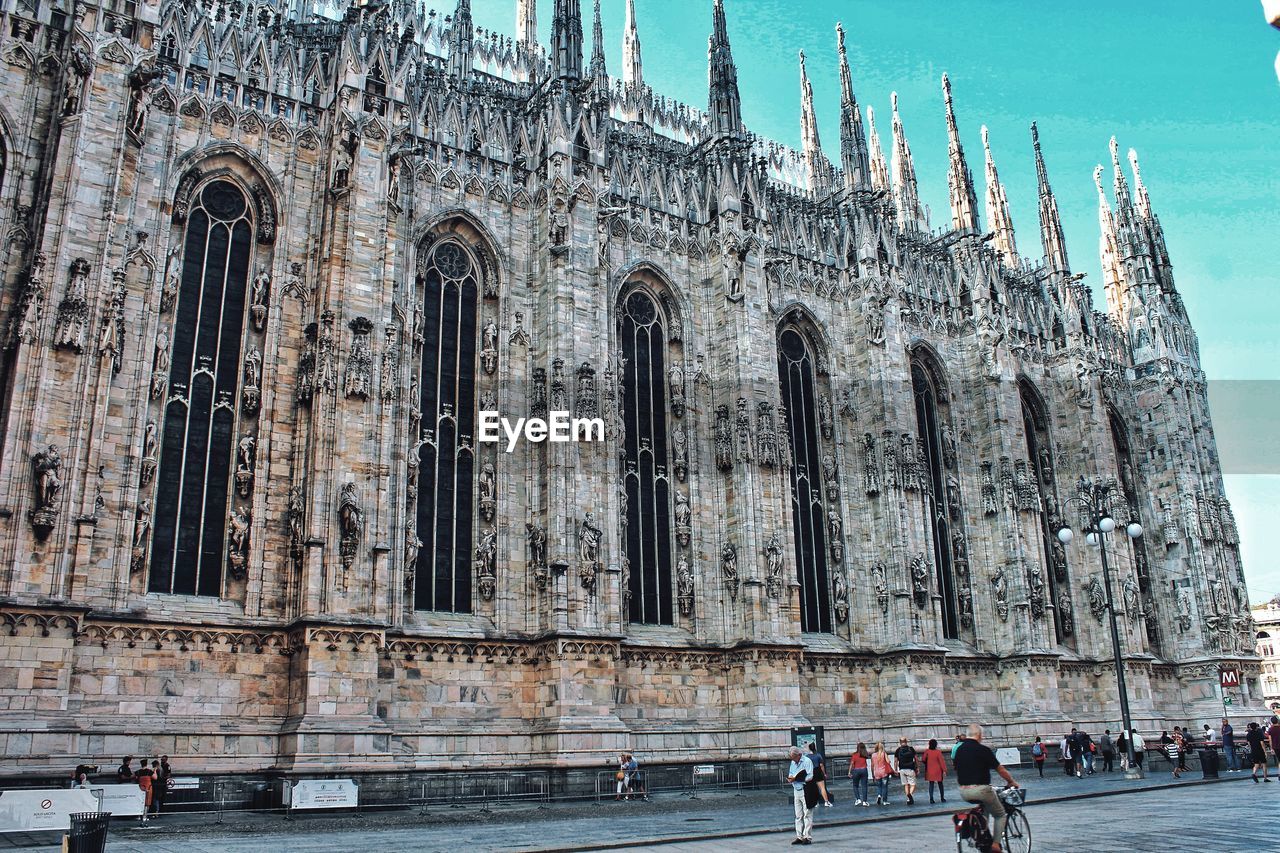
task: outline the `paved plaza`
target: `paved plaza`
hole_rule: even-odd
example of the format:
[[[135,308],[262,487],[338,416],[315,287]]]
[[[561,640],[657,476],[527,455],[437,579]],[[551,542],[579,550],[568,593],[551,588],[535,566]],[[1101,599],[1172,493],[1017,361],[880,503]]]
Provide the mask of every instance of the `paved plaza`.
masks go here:
[[[791,805],[784,789],[770,791],[706,793],[696,800],[679,794],[657,795],[651,802],[559,803],[544,807],[495,805],[493,810],[435,808],[424,816],[416,811],[369,812],[346,815],[304,816],[287,822],[279,814],[230,813],[219,826],[211,815],[170,815],[146,829],[119,823],[113,826],[107,853],[262,853],[269,850],[308,853],[389,850],[405,853],[473,851],[554,851],[610,849],[776,851],[790,845]],[[1280,784],[1254,785],[1245,774],[1230,774],[1215,784],[1189,778],[1172,785],[1167,773],[1158,772],[1136,786],[1118,773],[1075,781],[1052,772],[1042,781],[1025,767],[1015,775],[1030,791],[1028,810],[1036,849],[1043,851],[1202,851],[1280,851]],[[895,790],[893,806],[852,809],[846,781],[837,782],[838,806],[818,810],[814,841],[830,849],[945,850],[953,843],[948,817],[953,800],[931,807],[925,792],[910,809]],[[61,849],[49,837],[5,837],[0,846],[44,853]]]

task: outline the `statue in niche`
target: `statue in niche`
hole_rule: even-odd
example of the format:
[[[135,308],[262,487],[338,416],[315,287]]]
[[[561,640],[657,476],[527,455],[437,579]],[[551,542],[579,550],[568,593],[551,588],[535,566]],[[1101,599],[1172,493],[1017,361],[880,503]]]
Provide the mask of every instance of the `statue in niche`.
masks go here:
[[[493,600],[496,589],[496,554],[497,550],[496,533],[492,527],[483,532],[476,550],[476,566],[479,592],[483,600],[488,601]]]
[[[690,540],[691,518],[691,509],[688,496],[677,490],[675,496],[675,514],[677,538],[682,546],[687,546]],[[626,514],[624,509],[623,515],[624,519]]]
[[[991,580],[997,614],[1001,621],[1007,621],[1009,615],[1008,584],[1003,565],[997,565]]]
[[[271,277],[264,267],[259,267],[258,273],[253,280],[251,287],[251,313],[255,330],[261,333],[265,328],[265,323],[268,311]]]
[[[777,599],[781,595],[783,574],[784,569],[782,549],[775,532],[766,546],[765,552],[767,569],[766,586],[768,595]]]
[[[250,519],[246,507],[237,507],[231,513],[229,519],[229,531],[230,547],[228,555],[231,573],[234,578],[239,579],[245,577],[247,566],[248,546]]]
[[[687,478],[688,464],[688,458],[687,435],[682,425],[676,425],[673,429],[671,435],[673,458],[673,466],[677,479],[681,482],[685,482]]]
[[[737,565],[737,554],[735,546],[731,543],[725,543],[721,551],[722,576],[730,594],[731,599],[736,600],[739,583],[739,575]]]
[[[677,594],[679,609],[682,616],[688,617],[692,615],[694,599],[694,577],[687,558],[682,554],[677,564]]]
[[[526,538],[529,551],[529,560],[534,572],[535,580],[539,588],[544,588],[547,580],[546,543],[546,532],[544,528],[531,522],[526,522]]]
[[[603,533],[600,528],[595,525],[592,513],[588,511],[579,528],[580,576],[583,586],[589,590],[594,590],[597,574],[600,568],[600,552]]]
[[[483,368],[486,374],[493,375],[497,368],[498,354],[497,346],[498,334],[497,324],[492,320],[488,320],[483,328],[481,358]]]

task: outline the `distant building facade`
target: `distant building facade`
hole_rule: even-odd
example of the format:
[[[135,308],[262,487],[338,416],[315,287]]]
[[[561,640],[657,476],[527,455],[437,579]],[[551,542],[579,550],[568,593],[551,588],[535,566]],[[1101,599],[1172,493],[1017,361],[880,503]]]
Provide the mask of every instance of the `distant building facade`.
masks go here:
[[[1256,653],[1261,660],[1261,674],[1258,681],[1261,697],[1267,708],[1280,711],[1280,596],[1267,602],[1253,607],[1252,611],[1257,631]]]
[[[1118,722],[1105,587],[1095,550],[1054,538],[1082,475],[1115,483],[1117,520],[1142,522],[1146,536],[1111,541],[1112,584],[1137,719],[1149,727],[1216,717],[1219,665],[1258,672],[1234,518],[1223,492],[1197,344],[1135,155],[1127,175],[1113,141],[1112,202],[1097,176],[1107,311],[1073,273],[1034,125],[1042,249],[1017,248],[1004,190],[987,149],[985,226],[945,77],[952,211],[947,227],[929,228],[896,100],[887,147],[858,103],[840,31],[840,161],[825,156],[802,60],[803,151],[759,139],[744,128],[725,6],[714,3],[707,112],[663,99],[644,84],[635,10],[629,8],[621,80],[606,73],[598,18],[587,58],[578,0],[557,0],[550,50],[538,42],[534,0],[518,0],[516,38],[474,30],[466,1],[447,17],[399,0],[338,7],[293,0],[55,4],[5,0],[0,42],[4,338],[0,374],[0,766],[66,768],[86,756],[168,753],[187,769],[433,769],[464,753],[478,766],[595,764],[624,747],[659,762],[772,754],[792,725],[823,724],[828,748],[983,721],[1001,738]],[[480,411],[516,418],[562,411],[605,422],[605,442],[490,444],[477,439]]]

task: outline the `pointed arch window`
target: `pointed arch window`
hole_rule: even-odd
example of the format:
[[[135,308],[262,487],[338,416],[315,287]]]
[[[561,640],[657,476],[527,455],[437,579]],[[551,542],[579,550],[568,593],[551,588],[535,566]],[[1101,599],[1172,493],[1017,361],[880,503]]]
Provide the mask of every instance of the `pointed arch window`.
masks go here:
[[[233,455],[238,424],[240,388],[245,375],[246,288],[253,247],[252,208],[241,188],[227,179],[211,181],[193,195],[184,241],[179,289],[172,330],[160,332],[162,343],[157,345],[157,372],[169,361],[156,492],[149,580],[150,592],[220,596],[226,563]],[[170,348],[166,352],[163,342],[167,334]],[[252,370],[260,371],[260,355]]]
[[[959,607],[959,588],[964,584],[957,578],[953,552],[954,532],[963,532],[958,480],[945,469],[956,464],[944,451],[944,433],[950,430],[946,412],[940,408],[941,389],[935,366],[927,362],[924,354],[916,350],[911,358],[911,376],[916,415],[918,437],[925,455],[923,475],[928,477],[930,488],[924,491],[925,512],[932,535],[937,588],[941,596],[941,621],[944,638],[958,639],[961,627],[968,627],[969,607]]]
[[[786,326],[781,329],[778,340],[779,375],[792,459],[789,471],[795,553],[801,605],[801,629],[806,632],[829,632],[833,630],[825,524],[827,518],[822,495],[820,434],[817,418],[817,396],[814,360],[809,344],[797,328]]]
[[[667,336],[661,311],[652,295],[638,287],[623,298],[619,318],[620,347],[622,355],[622,403],[625,435],[623,459],[623,476],[626,499],[625,544],[629,567],[627,613],[631,623],[673,625],[673,596],[670,506],[671,500],[667,458],[668,431],[666,381],[666,358]]]
[[[480,268],[468,247],[448,238],[431,246],[419,276],[422,304],[422,352],[418,376],[420,424],[419,471],[416,505],[412,507],[419,541],[413,597],[416,610],[467,613],[472,609],[471,553],[473,534],[475,380],[477,348],[477,306]]]
[[[1043,564],[1048,577],[1049,601],[1052,605],[1056,638],[1059,643],[1067,642],[1074,633],[1074,621],[1065,616],[1060,603],[1063,597],[1071,596],[1065,550],[1054,534],[1061,525],[1059,507],[1056,496],[1056,477],[1047,411],[1039,393],[1028,381],[1022,380],[1019,385],[1025,441],[1029,462],[1027,476],[1034,478],[1034,482],[1026,484],[1029,491],[1034,490],[1039,502],[1029,509],[1035,513],[1041,535]]]

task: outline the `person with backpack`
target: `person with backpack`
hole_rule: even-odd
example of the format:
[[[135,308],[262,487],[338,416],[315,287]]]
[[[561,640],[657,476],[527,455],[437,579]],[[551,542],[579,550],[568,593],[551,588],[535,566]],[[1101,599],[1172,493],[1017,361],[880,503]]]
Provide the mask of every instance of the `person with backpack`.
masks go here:
[[[1060,759],[1063,764],[1065,774],[1069,776],[1075,776],[1075,765],[1074,742],[1071,735],[1064,735],[1059,744],[1060,750]]]
[[[909,805],[914,805],[914,792],[916,787],[917,773],[917,752],[908,742],[907,737],[901,737],[899,746],[893,755],[895,771],[899,777]]]
[[[1031,754],[1040,778],[1044,778],[1044,766],[1046,754],[1045,748],[1041,737],[1037,736],[1034,743],[1031,748]]]
[[[1113,765],[1115,754],[1115,748],[1111,736],[1110,730],[1106,729],[1098,744],[1102,755],[1104,772],[1111,772],[1113,769]]]

